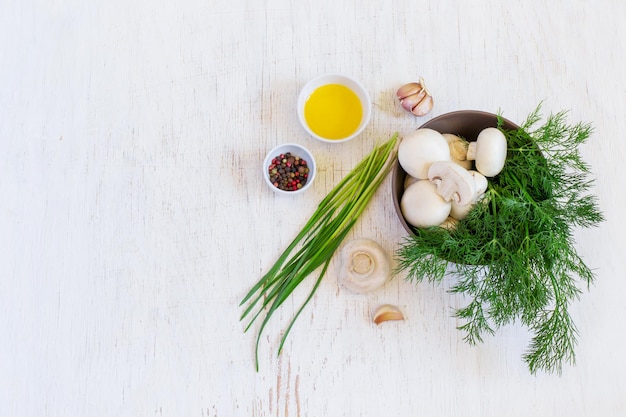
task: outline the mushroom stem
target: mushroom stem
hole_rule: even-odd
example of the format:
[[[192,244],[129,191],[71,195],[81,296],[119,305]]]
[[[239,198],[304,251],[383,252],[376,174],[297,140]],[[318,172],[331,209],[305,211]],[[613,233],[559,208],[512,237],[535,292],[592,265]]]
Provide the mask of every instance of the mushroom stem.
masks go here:
[[[439,161],[430,165],[428,172],[428,179],[435,184],[437,188],[437,193],[446,201],[454,201],[461,205],[469,204],[474,198],[476,194],[476,183],[472,175],[465,169],[450,161]]]
[[[366,274],[371,272],[375,264],[372,258],[369,253],[360,251],[352,255],[351,263],[352,271],[356,273],[361,275]]]

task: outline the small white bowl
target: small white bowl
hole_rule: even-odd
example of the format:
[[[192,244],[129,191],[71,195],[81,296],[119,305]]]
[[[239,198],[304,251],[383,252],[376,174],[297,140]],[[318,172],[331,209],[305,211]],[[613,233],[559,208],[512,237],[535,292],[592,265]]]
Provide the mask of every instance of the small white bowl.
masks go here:
[[[372,109],[371,99],[365,88],[357,81],[345,75],[337,73],[327,73],[319,76],[309,81],[302,89],[299,94],[297,102],[297,112],[300,123],[310,135],[321,141],[329,143],[339,143],[348,141],[361,134],[370,121]],[[361,102],[362,110],[362,117],[359,125],[355,132],[345,138],[337,139],[331,139],[322,137],[312,131],[305,118],[304,112],[305,104],[313,92],[319,87],[331,84],[338,84],[347,87],[355,93]]]
[[[263,176],[266,183],[274,192],[284,195],[294,195],[302,193],[312,185],[316,174],[316,162],[311,152],[303,146],[293,143],[289,143],[280,145],[269,151],[264,160],[263,165]],[[307,181],[303,187],[299,189],[291,191],[283,190],[275,186],[270,180],[269,167],[275,157],[288,152],[305,160],[309,169]]]

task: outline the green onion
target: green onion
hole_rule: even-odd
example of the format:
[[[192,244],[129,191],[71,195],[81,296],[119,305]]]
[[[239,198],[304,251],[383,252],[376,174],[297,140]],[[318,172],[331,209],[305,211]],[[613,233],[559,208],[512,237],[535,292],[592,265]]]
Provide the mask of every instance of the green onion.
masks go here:
[[[339,182],[321,202],[307,223],[266,274],[254,285],[239,305],[248,304],[239,320],[250,319],[244,331],[248,331],[257,318],[264,315],[257,337],[255,347],[256,368],[258,372],[258,348],[262,332],[274,313],[304,279],[320,267],[321,271],[309,294],[292,319],[282,337],[278,351],[279,355],[289,333],[297,318],[312,298],[328,268],[333,254],[351,229],[390,170],[397,152],[398,133],[384,143],[379,145]]]

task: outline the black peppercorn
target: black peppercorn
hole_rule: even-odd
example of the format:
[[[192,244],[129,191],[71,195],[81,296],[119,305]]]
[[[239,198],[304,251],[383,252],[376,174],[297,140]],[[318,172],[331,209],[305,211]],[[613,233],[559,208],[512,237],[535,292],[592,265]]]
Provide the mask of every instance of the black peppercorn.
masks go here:
[[[270,181],[275,187],[285,191],[295,191],[301,189],[306,183],[308,179],[309,169],[305,160],[298,156],[289,152],[275,156],[272,160],[268,170]]]

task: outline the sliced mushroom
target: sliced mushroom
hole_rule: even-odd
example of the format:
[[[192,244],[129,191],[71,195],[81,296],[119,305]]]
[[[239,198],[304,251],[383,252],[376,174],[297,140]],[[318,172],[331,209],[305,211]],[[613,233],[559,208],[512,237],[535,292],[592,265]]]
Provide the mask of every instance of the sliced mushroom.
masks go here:
[[[470,142],[468,146],[467,159],[475,161],[476,170],[487,177],[493,177],[500,173],[504,166],[507,154],[507,141],[505,136],[498,128],[486,128],[480,132],[475,142]]]
[[[470,203],[463,205],[460,204],[455,201],[452,201],[450,216],[457,220],[462,220],[467,217],[467,216],[473,207],[483,196],[488,187],[488,182],[487,178],[478,172],[473,170],[469,170],[468,172],[472,177],[475,183],[476,189],[476,193],[474,197]]]
[[[460,205],[468,204],[473,200],[476,195],[476,184],[473,176],[465,169],[450,161],[439,161],[431,164],[428,171],[428,177],[430,181],[436,185],[437,193],[446,201],[454,201]]]
[[[474,180],[476,187],[476,194],[474,200],[480,196],[484,193],[485,193],[488,187],[488,181],[486,177],[479,172],[474,170],[468,170],[469,174],[470,173]]]
[[[350,241],[343,247],[340,258],[338,275],[340,283],[350,290],[359,293],[363,293],[375,290],[385,284],[391,274],[391,264],[389,258],[381,245],[370,239],[362,238]]]
[[[420,128],[404,137],[399,146],[398,151],[398,160],[404,171],[413,177],[420,179],[424,179],[428,178],[428,168],[432,162],[439,161],[450,161],[450,152],[448,144],[445,138],[438,132],[432,129],[424,128]]]
[[[448,217],[451,207],[451,203],[443,199],[437,192],[436,186],[432,182],[425,180],[420,180],[409,186],[404,192],[400,202],[400,205],[403,216],[410,225],[420,228],[425,228],[440,225]]]

